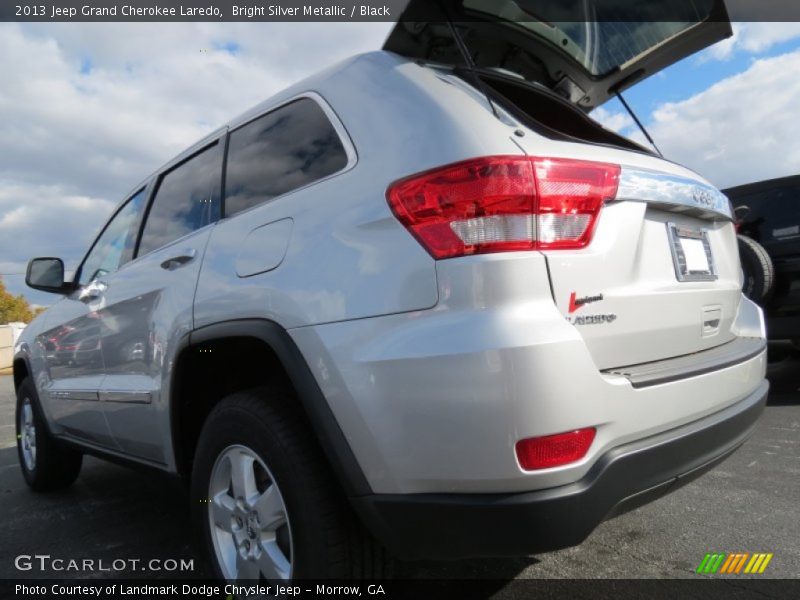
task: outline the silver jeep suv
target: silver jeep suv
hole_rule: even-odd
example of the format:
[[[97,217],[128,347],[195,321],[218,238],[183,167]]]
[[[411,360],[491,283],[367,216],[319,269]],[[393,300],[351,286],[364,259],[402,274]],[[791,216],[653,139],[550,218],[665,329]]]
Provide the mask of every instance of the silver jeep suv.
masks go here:
[[[352,58],[286,90],[211,134],[138,184],[117,208],[69,281],[59,258],[35,258],[28,267],[28,285],[63,296],[27,328],[15,351],[14,376],[18,398],[19,457],[26,480],[37,492],[64,487],[76,480],[85,452],[146,465],[190,479],[196,518],[219,578],[380,577],[388,556],[436,558],[528,554],[579,544],[603,520],[674,489],[727,456],[746,440],[765,404],[765,333],[761,311],[744,297],[729,200],[701,177],[598,125],[585,115],[617,90],[730,33],[725,22],[627,24],[627,44],[607,46],[551,24],[508,22],[486,15],[486,21],[400,23],[380,51]]]

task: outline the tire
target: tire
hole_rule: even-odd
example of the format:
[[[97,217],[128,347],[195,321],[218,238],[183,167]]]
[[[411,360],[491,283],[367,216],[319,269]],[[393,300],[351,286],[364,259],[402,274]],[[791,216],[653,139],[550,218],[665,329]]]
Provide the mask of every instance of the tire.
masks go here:
[[[54,491],[68,487],[78,478],[82,464],[82,453],[61,443],[50,435],[46,427],[35,389],[30,379],[26,378],[18,388],[16,410],[16,427],[18,456],[24,479],[32,490],[39,492]]]
[[[191,495],[198,527],[217,577],[227,581],[259,578],[270,581],[308,579],[379,579],[386,576],[392,561],[357,520],[336,481],[295,398],[287,391],[263,388],[229,395],[212,410],[201,431],[192,472]],[[233,476],[234,466],[244,475],[237,483]]]
[[[738,245],[742,268],[744,274],[743,293],[749,298],[758,304],[762,304],[769,300],[773,290],[775,279],[774,265],[766,250],[758,243],[749,237],[738,235]]]

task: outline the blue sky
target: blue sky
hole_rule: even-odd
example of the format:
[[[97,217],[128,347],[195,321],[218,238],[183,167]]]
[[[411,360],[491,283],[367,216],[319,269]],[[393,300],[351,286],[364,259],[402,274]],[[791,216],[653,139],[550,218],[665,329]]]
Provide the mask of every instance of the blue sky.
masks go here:
[[[31,256],[62,256],[73,269],[116,203],[140,180],[177,153],[224,122],[301,78],[354,54],[380,48],[391,23],[97,23],[30,24],[0,23],[0,146],[0,274],[13,293],[24,293],[33,304],[51,304],[56,297],[27,290],[21,274]],[[800,94],[800,23],[734,23],[734,36],[636,85],[624,94],[652,134],[665,157],[693,169],[720,187],[797,173],[800,165],[800,121],[796,117]],[[592,114],[604,125],[639,140],[643,138],[615,100]]]
[[[666,102],[678,102],[702,92],[715,83],[745,71],[755,60],[779,56],[800,49],[800,37],[776,44],[761,52],[738,49],[722,59],[715,59],[710,51],[706,51],[683,60],[627,90],[623,95],[626,100],[646,126],[652,121],[653,111]],[[605,104],[606,109],[616,112],[623,112],[624,108],[616,99]],[[634,125],[623,130],[627,133],[636,129]]]

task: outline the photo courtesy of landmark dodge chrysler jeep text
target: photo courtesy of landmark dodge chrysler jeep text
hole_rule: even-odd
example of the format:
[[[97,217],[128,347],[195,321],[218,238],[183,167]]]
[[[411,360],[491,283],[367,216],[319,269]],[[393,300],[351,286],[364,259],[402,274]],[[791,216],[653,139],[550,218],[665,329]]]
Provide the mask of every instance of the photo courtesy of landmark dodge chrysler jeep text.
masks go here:
[[[447,2],[454,21],[399,22],[381,51],[360,55],[302,81],[212,133],[136,185],[115,210],[69,281],[59,258],[34,258],[26,273],[29,286],[63,295],[25,330],[14,355],[19,458],[26,481],[37,492],[68,486],[78,476],[84,452],[131,461],[190,478],[196,517],[219,577],[226,580],[379,577],[391,556],[436,558],[525,555],[580,544],[602,520],[670,491],[725,458],[748,438],[767,398],[764,324],[760,308],[741,295],[741,274],[730,202],[699,175],[599,126],[585,114],[619,89],[731,34],[720,0],[708,0],[706,19],[669,22],[547,24],[518,18],[527,2]]]

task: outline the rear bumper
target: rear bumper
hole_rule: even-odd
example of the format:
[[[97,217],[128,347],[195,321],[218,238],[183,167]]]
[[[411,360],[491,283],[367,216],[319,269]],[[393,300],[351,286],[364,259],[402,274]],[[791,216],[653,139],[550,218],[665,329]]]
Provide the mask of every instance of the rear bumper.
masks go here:
[[[354,499],[356,508],[367,526],[390,551],[403,558],[457,558],[473,556],[519,556],[573,546],[583,541],[599,523],[608,518],[644,504],[673,490],[716,465],[739,447],[750,435],[766,403],[768,383],[764,381],[752,394],[728,408],[686,425],[609,450],[598,459],[584,477],[572,484],[526,493],[494,494],[377,494]]]

